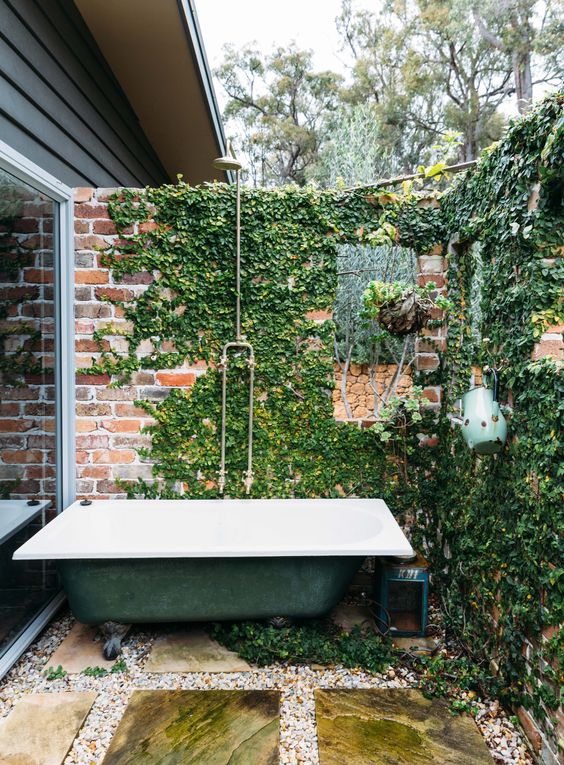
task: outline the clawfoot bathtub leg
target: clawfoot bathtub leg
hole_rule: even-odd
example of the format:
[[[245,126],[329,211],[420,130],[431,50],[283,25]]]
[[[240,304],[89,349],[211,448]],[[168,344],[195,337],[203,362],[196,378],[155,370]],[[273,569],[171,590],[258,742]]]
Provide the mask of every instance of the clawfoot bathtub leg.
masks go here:
[[[108,621],[101,625],[100,629],[105,639],[103,650],[104,657],[108,660],[115,659],[120,654],[122,641],[130,630],[132,624],[124,624],[113,621]]]
[[[282,628],[291,626],[293,624],[293,620],[291,617],[279,616],[273,616],[268,621],[270,625],[278,629],[282,629]]]

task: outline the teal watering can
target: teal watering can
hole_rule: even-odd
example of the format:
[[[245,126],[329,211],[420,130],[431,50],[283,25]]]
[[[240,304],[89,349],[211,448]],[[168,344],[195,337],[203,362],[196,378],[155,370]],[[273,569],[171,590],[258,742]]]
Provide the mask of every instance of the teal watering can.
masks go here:
[[[495,454],[502,450],[507,438],[507,424],[501,411],[498,399],[498,383],[496,371],[492,369],[493,389],[483,386],[474,388],[462,396],[463,410],[462,434],[468,446],[481,455]]]

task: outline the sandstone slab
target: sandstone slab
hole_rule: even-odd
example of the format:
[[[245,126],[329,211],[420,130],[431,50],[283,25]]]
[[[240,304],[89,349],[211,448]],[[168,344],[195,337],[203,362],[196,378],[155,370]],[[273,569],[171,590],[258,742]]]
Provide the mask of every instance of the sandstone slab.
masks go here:
[[[452,716],[444,699],[426,699],[419,691],[408,689],[382,689],[348,690],[319,690],[315,691],[320,765],[407,765],[492,765],[493,761],[473,719],[466,715]]]
[[[76,622],[69,633],[64,639],[48,661],[46,666],[56,668],[61,665],[68,674],[78,674],[88,667],[99,667],[109,670],[113,665],[115,661],[105,659],[102,652],[104,642],[95,626],[86,625]]]
[[[252,765],[279,765],[279,693],[274,691],[213,691],[157,690],[153,691],[134,691],[102,765]]]
[[[252,667],[234,652],[228,650],[210,638],[204,630],[198,629],[186,629],[159,636],[154,643],[144,668],[148,672],[162,673],[167,672],[232,672],[249,671]]]
[[[96,692],[32,693],[17,701],[13,709],[7,717],[0,722],[0,762],[9,765],[61,765],[65,758],[96,697]]]

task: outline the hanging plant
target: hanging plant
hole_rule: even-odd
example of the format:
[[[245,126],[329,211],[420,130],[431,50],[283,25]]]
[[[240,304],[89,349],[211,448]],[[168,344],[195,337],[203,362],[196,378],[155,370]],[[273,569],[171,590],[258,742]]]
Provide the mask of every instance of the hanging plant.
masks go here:
[[[433,291],[437,289],[435,283],[430,282],[424,287],[418,287],[400,282],[387,283],[379,281],[374,281],[369,284],[363,295],[363,301],[366,315],[370,318],[377,320],[380,325],[392,334],[401,336],[418,332],[426,326],[431,318],[432,308],[448,308],[446,298],[440,296],[435,299],[431,298]]]

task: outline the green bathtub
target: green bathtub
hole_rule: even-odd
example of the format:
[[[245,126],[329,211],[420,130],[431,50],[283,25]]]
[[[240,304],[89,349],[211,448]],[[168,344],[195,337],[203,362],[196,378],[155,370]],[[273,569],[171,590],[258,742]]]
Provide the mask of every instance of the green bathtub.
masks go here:
[[[57,565],[72,612],[79,621],[90,624],[99,624],[109,621],[132,623],[256,619],[276,616],[297,617],[316,617],[324,614],[339,602],[362,561],[363,557],[296,557],[258,558],[133,559],[119,560],[59,560]]]
[[[112,500],[73,504],[14,553],[15,560],[55,559],[72,612],[81,623],[100,624],[107,638],[103,653],[109,658],[116,656],[129,625],[141,622],[180,622],[253,619],[277,617],[298,618],[322,616],[338,603],[366,555],[412,555],[412,548],[382,499],[223,500]]]

